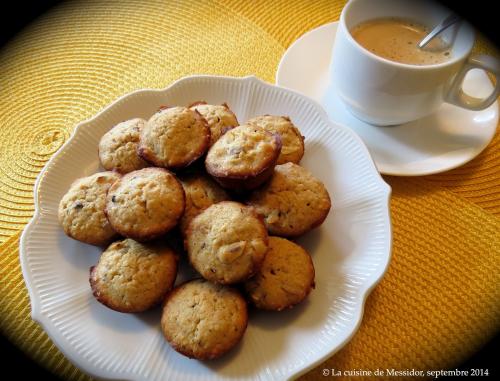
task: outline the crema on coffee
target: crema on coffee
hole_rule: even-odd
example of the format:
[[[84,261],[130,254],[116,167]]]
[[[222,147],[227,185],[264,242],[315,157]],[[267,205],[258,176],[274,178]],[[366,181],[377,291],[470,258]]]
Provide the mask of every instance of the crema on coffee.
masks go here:
[[[431,65],[445,62],[451,58],[451,50],[443,40],[439,37],[435,38],[423,49],[418,48],[418,43],[430,32],[426,27],[410,20],[395,18],[379,18],[360,23],[350,30],[352,37],[361,45],[366,49],[379,56],[399,63],[418,65]]]

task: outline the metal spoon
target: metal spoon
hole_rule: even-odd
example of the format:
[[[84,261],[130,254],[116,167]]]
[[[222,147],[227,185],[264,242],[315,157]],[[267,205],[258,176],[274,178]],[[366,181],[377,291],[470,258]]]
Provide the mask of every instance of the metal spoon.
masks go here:
[[[419,48],[423,48],[433,39],[447,28],[461,20],[460,17],[454,14],[451,14],[443,20],[435,27],[432,30],[429,34],[424,37],[418,45]]]

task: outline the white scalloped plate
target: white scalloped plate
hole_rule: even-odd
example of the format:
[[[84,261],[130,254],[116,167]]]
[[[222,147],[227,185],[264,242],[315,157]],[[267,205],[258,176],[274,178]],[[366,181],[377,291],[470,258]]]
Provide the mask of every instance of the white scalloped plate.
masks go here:
[[[389,263],[391,247],[391,229],[389,211],[390,188],[381,178],[364,144],[350,129],[331,123],[323,109],[314,101],[296,92],[265,83],[253,77],[237,78],[205,76],[194,76],[181,79],[164,90],[140,90],[120,98],[93,118],[78,125],[73,135],[50,160],[39,176],[35,186],[35,215],[24,231],[20,243],[20,256],[23,273],[30,295],[33,319],[39,322],[60,350],[77,366],[94,377],[109,379],[140,380],[195,380],[240,379],[279,380],[294,378],[322,362],[343,346],[353,335],[361,321],[365,299],[370,291],[383,275]],[[333,201],[333,208],[323,225],[299,240],[312,255],[316,270],[316,288],[305,302],[291,310],[278,313],[252,311],[247,331],[241,343],[223,358],[208,363],[189,359],[175,352],[162,337],[159,327],[160,308],[141,314],[122,314],[106,308],[94,300],[88,282],[88,268],[96,263],[100,252],[98,248],[75,241],[65,236],[57,221],[58,202],[74,179],[99,171],[97,148],[99,139],[110,127],[123,120],[135,117],[149,118],[161,105],[184,105],[200,99],[213,103],[228,102],[241,123],[258,114],[289,115],[306,137],[306,152],[302,164],[326,184]]]

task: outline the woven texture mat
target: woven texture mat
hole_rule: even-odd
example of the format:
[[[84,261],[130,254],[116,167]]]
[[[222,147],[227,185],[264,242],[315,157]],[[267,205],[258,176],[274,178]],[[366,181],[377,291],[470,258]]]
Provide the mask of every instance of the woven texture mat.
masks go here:
[[[89,378],[65,359],[38,325],[30,319],[30,306],[18,259],[18,243],[20,232],[33,214],[33,186],[36,176],[50,157],[70,135],[77,123],[92,116],[117,97],[139,88],[163,88],[176,79],[186,75],[203,73],[236,76],[253,74],[272,83],[278,63],[288,46],[303,33],[320,25],[338,19],[344,1],[275,0],[173,1],[103,1],[65,2],[38,19],[0,52],[0,328],[2,333],[34,359],[62,377],[73,380]],[[342,350],[302,378],[306,380],[321,379],[321,368],[350,369],[440,369],[453,367],[476,350],[500,329],[500,137],[498,133],[489,147],[473,161],[461,168],[438,175],[416,178],[385,177],[393,189],[391,209],[394,232],[393,258],[386,275],[367,300],[363,321],[357,334]]]

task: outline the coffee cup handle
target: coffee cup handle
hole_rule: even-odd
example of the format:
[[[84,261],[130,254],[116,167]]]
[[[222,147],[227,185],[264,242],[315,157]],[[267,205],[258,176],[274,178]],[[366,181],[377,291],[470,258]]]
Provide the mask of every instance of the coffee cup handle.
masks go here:
[[[454,79],[445,98],[446,102],[471,110],[481,110],[486,108],[495,102],[500,93],[500,62],[496,59],[490,56],[484,55],[476,55],[478,56],[469,57],[464,65]],[[487,98],[477,98],[469,95],[464,92],[462,87],[464,79],[469,70],[476,68],[482,69],[495,76],[495,86],[492,93]]]

